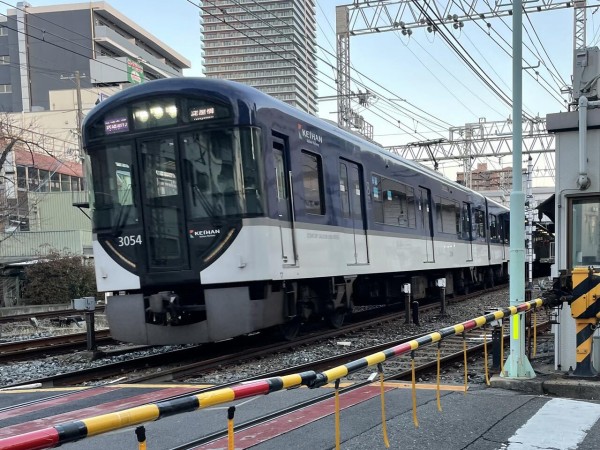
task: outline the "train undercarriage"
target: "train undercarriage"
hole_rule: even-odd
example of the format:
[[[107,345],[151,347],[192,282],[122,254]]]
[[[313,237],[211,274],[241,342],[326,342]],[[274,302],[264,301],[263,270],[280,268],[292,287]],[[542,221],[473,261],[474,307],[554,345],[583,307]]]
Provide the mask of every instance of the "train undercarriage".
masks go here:
[[[354,306],[375,305],[389,305],[405,301],[402,285],[411,284],[411,300],[421,300],[440,297],[435,281],[440,278],[446,279],[445,295],[450,296],[467,293],[474,288],[489,287],[507,278],[507,268],[506,264],[484,267],[438,270],[415,273],[405,273],[328,277],[314,279],[254,282],[247,284],[217,286],[204,289],[190,285],[174,291],[161,291],[157,293],[120,295],[109,299],[107,311],[114,337],[121,340],[149,344],[157,343],[166,344],[216,341],[250,333],[267,328],[277,327],[284,339],[293,339],[298,333],[303,323],[325,320],[330,327],[338,328],[343,325],[346,315],[351,312]]]

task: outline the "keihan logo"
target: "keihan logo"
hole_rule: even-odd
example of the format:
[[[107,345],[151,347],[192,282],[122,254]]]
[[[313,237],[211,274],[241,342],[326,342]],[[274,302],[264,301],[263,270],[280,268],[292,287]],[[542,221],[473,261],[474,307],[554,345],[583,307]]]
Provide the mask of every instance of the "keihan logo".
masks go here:
[[[312,144],[318,146],[322,144],[323,140],[322,136],[314,132],[304,129],[301,124],[298,124],[298,128],[299,136],[300,139]]]
[[[201,238],[212,237],[220,234],[220,229],[198,230],[194,230],[190,229],[189,234],[190,238]]]

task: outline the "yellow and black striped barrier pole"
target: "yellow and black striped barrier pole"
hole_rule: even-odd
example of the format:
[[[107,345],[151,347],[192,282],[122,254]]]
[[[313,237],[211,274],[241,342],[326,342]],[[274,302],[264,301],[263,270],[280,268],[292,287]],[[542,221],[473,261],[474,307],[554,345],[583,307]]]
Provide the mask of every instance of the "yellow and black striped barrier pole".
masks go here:
[[[242,399],[298,387],[303,385],[314,388],[323,386],[364,368],[382,363],[386,360],[414,351],[419,347],[436,343],[448,337],[479,328],[488,323],[513,315],[554,303],[554,299],[539,299],[534,300],[493,312],[428,334],[385,350],[320,373],[312,371],[264,379],[186,396],[131,408],[98,416],[84,418],[54,425],[50,427],[11,437],[0,439],[0,448],[9,448],[13,450],[33,450],[51,448],[92,436],[136,425],[181,413],[202,409]]]
[[[593,366],[592,361],[592,349],[593,335],[600,318],[600,273],[596,274],[592,268],[577,267],[572,270],[572,284],[573,284],[571,308],[571,314],[576,323],[576,367],[572,375],[578,377],[595,377],[598,373]]]

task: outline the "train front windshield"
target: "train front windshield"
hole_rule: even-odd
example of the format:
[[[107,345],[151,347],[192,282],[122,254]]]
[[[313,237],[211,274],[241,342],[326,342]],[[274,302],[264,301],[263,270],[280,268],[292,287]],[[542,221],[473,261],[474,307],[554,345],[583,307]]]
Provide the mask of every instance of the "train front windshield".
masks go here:
[[[145,214],[149,211],[159,212],[145,217],[146,222],[153,220],[153,216],[161,215],[167,228],[170,222],[176,222],[179,208],[183,207],[187,220],[193,220],[258,216],[264,214],[260,130],[252,127],[228,127],[222,128],[190,131],[170,134],[162,133],[158,136],[128,141],[110,142],[92,149],[89,154],[91,160],[94,195],[94,223],[96,231],[104,229],[115,230],[138,223],[142,217],[140,205],[144,205]]]

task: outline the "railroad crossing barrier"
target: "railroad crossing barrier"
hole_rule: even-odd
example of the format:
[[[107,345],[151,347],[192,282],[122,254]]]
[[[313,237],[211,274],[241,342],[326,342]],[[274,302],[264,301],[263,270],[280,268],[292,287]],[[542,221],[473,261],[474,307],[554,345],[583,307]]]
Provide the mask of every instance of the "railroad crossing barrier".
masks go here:
[[[334,382],[338,396],[339,381],[348,375],[362,369],[376,365],[383,381],[383,361],[410,353],[413,373],[412,385],[413,389],[413,419],[417,427],[414,364],[414,353],[420,347],[438,342],[438,375],[439,373],[439,346],[443,339],[455,335],[460,335],[506,317],[536,309],[553,304],[553,299],[538,298],[515,306],[511,306],[428,334],[413,340],[320,373],[311,371],[259,380],[183,397],[140,406],[98,416],[76,420],[16,436],[0,439],[0,450],[34,450],[50,448],[100,434],[136,425],[181,413],[207,408],[245,398],[263,395],[282,390],[304,386],[314,389]],[[467,381],[466,350],[465,352],[465,385]],[[385,410],[382,402],[382,417],[385,423]],[[233,423],[233,409],[227,428]],[[339,404],[338,402],[336,417],[339,421]],[[438,409],[441,409],[438,388]],[[336,434],[336,440],[339,444],[339,430]]]

